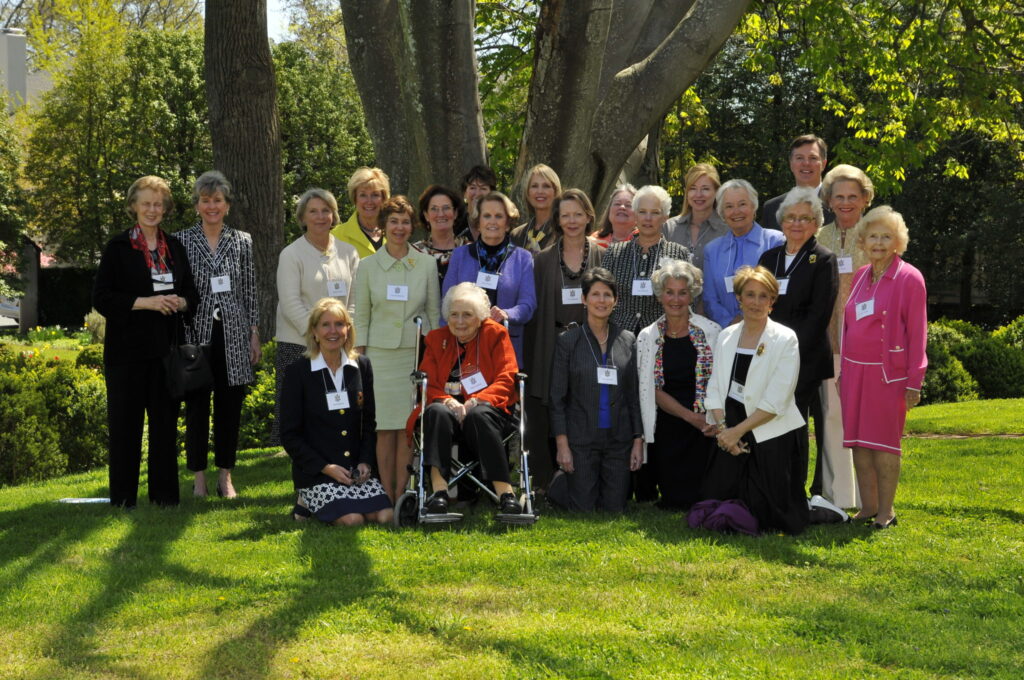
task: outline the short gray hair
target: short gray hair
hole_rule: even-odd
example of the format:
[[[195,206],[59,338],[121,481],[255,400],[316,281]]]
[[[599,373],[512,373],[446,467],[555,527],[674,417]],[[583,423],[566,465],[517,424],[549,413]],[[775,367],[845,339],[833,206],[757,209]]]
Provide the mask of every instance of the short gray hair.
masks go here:
[[[786,194],[777,211],[776,216],[777,221],[781,226],[785,215],[791,207],[804,203],[809,205],[816,220],[816,226],[819,228],[823,226],[824,221],[822,205],[817,189],[806,187],[795,187]]]
[[[453,304],[457,301],[465,301],[470,303],[477,317],[482,321],[490,316],[490,300],[485,290],[472,282],[468,281],[457,284],[449,289],[442,302],[442,317],[446,319],[449,315]]]
[[[637,190],[633,197],[632,205],[634,212],[636,212],[640,201],[650,196],[655,198],[659,201],[663,218],[667,218],[671,216],[671,198],[665,189],[657,185],[647,185]]]
[[[866,234],[871,225],[877,223],[884,223],[893,233],[897,242],[896,253],[902,256],[907,249],[910,239],[906,224],[901,214],[888,205],[881,205],[867,212],[861,219],[854,228],[854,235],[855,242],[860,248],[864,248]]]
[[[320,188],[311,188],[302,194],[298,200],[294,215],[297,222],[305,229],[303,222],[303,218],[310,200],[317,198],[325,202],[330,208],[332,212],[332,225],[336,225],[340,222],[340,218],[337,200],[331,192]]]
[[[669,279],[682,280],[686,281],[690,294],[694,299],[702,293],[703,276],[700,269],[685,260],[669,259],[658,269],[652,274],[651,279],[655,296],[660,297],[664,291],[666,283]]]
[[[230,204],[233,200],[232,187],[224,175],[220,172],[216,170],[211,170],[201,174],[194,183],[192,195],[193,205],[197,205],[202,196],[212,196],[219,192],[222,194],[226,202]]]
[[[732,179],[721,185],[716,193],[716,210],[719,216],[724,218],[722,203],[722,198],[725,192],[735,189],[741,189],[745,191],[753,204],[753,209],[756,213],[758,206],[758,193],[750,183],[743,179]]]

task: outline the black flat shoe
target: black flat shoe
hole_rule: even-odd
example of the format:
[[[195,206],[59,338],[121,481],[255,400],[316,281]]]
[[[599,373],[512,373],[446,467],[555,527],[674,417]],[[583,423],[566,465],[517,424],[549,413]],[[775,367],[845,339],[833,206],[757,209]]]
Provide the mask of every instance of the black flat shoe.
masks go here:
[[[427,500],[425,507],[428,514],[447,514],[448,510],[448,494],[446,490],[442,490],[433,493]]]
[[[506,493],[501,495],[499,502],[499,510],[500,514],[511,514],[513,515],[522,513],[522,508],[519,502],[513,493]]]
[[[888,522],[884,524],[877,522],[873,522],[871,525],[872,529],[878,530],[882,530],[897,526],[898,522],[895,514]]]
[[[312,515],[310,510],[306,507],[304,507],[296,503],[290,511],[289,516],[296,521],[301,521],[310,518]]]

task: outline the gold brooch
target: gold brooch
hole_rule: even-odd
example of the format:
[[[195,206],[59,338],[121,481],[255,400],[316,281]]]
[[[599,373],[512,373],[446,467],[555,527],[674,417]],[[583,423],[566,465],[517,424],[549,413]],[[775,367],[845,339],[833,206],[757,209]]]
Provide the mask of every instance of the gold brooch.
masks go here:
[[[815,263],[817,258],[816,255],[817,254],[813,254],[809,256],[809,261],[810,265]]]
[[[764,355],[763,354],[765,350],[765,345],[766,344],[762,343],[757,347],[756,354],[758,356]]]

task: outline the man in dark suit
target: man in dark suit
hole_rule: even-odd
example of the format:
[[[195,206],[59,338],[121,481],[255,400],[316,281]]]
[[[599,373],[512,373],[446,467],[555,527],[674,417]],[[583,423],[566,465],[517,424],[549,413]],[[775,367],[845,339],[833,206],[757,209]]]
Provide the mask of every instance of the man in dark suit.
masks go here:
[[[805,187],[820,190],[822,178],[827,161],[827,143],[821,138],[812,134],[805,134],[794,139],[790,144],[789,163],[796,187]],[[777,217],[777,212],[787,192],[765,201],[759,223],[762,227],[779,230],[780,226]],[[825,206],[824,211],[824,223],[828,224],[834,219],[833,214]]]

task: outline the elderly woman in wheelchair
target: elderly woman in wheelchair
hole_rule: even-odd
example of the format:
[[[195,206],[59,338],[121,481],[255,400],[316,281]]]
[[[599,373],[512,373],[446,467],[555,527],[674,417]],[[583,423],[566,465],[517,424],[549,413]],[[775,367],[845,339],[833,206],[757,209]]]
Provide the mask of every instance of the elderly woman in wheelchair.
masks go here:
[[[485,291],[470,281],[452,287],[443,298],[442,314],[448,325],[428,333],[420,369],[426,375],[427,385],[422,424],[422,452],[424,473],[429,469],[431,493],[426,501],[426,513],[443,514],[448,512],[448,480],[451,475],[452,447],[457,441],[478,457],[484,479],[492,485],[499,500],[499,514],[516,515],[523,511],[510,482],[509,462],[503,443],[504,432],[510,423],[510,413],[516,398],[517,361],[508,331],[504,326],[490,319],[490,303]],[[415,423],[419,416],[418,409],[410,417],[410,424]]]

